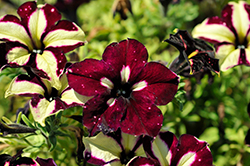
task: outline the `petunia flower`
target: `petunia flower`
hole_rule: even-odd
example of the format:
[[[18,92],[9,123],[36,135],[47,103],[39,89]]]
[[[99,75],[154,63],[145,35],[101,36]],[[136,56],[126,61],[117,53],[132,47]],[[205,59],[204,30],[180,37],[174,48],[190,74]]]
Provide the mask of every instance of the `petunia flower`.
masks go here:
[[[86,97],[78,94],[72,88],[68,87],[67,79],[65,74],[61,75],[59,80],[61,84],[61,89],[58,90],[53,87],[48,80],[39,77],[35,75],[30,76],[28,75],[22,74],[13,79],[9,87],[6,91],[5,96],[6,97],[13,95],[17,95],[33,97],[30,101],[30,107],[34,120],[44,125],[45,118],[59,111],[66,109],[70,107],[78,106],[82,106],[90,97]]]
[[[169,132],[160,132],[158,136],[152,141],[150,137],[145,137],[143,142],[143,146],[148,158],[138,157],[131,161],[131,164],[137,163],[137,166],[149,165],[156,166],[202,166],[212,166],[213,159],[207,143],[199,140],[195,137],[191,135],[185,134],[180,136],[179,141],[173,133]]]
[[[199,73],[203,70],[208,70],[212,71],[216,73],[219,73],[219,65],[218,61],[220,60],[214,58],[215,56],[213,48],[210,46],[204,41],[199,39],[195,39],[191,37],[191,36],[187,31],[183,30],[178,30],[176,34],[173,35],[171,34],[169,39],[166,39],[165,41],[176,47],[179,50],[180,54],[170,65],[170,69],[176,73],[185,76],[187,76]],[[189,74],[186,73],[188,67],[189,65],[190,70]]]
[[[155,105],[164,105],[172,100],[177,91],[178,82],[178,77],[169,69],[160,63],[152,62],[147,63],[148,55],[145,46],[136,40],[132,39],[128,39],[117,43],[113,43],[108,46],[103,53],[102,60],[89,59],[76,63],[69,67],[67,75],[70,87],[80,94],[87,96],[95,96],[86,103],[83,109],[83,123],[89,130],[91,135],[98,131],[102,131],[105,133],[118,130],[116,129],[121,128],[122,132],[135,135],[145,134],[151,136],[156,136],[162,126],[163,116],[160,109]]]
[[[20,155],[24,152],[21,150],[15,155],[13,157],[7,154],[1,154],[0,157],[0,165],[7,166],[57,166],[55,162],[52,158],[47,159],[43,159],[38,157],[34,160],[34,159],[27,157],[23,157]]]
[[[221,15],[221,19],[217,16],[205,19],[203,22],[195,27],[192,33],[193,37],[203,39],[209,42],[213,43],[216,49],[216,56],[220,61],[220,67],[222,71],[224,71],[235,66],[240,65],[245,65],[250,66],[250,49],[249,45],[250,19],[249,20],[250,5],[243,1],[239,1],[238,3],[234,2],[230,2],[223,8]]]
[[[142,136],[135,136],[124,133],[119,129],[116,132],[105,135],[101,132],[95,136],[91,137],[83,137],[83,142],[85,146],[84,154],[85,160],[89,163],[97,165],[116,166],[129,165],[126,163],[129,163],[135,156],[139,156],[146,157],[146,155],[143,149],[142,142]]]
[[[31,67],[33,71],[40,76],[49,80],[55,89],[61,89],[60,81],[58,79],[64,68],[66,63],[66,58],[64,54],[84,44],[84,33],[77,25],[72,22],[64,20],[60,20],[61,16],[57,9],[49,4],[41,5],[37,5],[35,1],[23,3],[18,9],[17,12],[21,19],[13,15],[6,15],[0,19],[0,40],[8,43],[8,50],[6,55],[7,65],[10,66],[26,66]]]

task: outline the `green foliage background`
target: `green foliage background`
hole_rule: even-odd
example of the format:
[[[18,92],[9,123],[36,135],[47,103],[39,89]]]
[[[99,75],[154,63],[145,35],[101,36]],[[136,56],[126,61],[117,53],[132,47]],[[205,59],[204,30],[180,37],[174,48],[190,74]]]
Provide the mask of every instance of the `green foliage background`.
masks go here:
[[[247,106],[250,100],[250,68],[245,66],[239,66],[222,73],[221,71],[220,76],[215,75],[213,84],[208,84],[208,77],[206,76],[202,79],[199,85],[195,79],[181,78],[180,88],[175,100],[166,106],[160,106],[165,118],[163,128],[171,131],[179,137],[182,134],[192,134],[200,139],[208,142],[214,159],[214,165],[219,166],[250,165],[250,148],[244,144],[245,135],[250,127],[250,119],[247,113]],[[118,13],[113,19],[112,12],[112,8],[113,0],[106,1],[102,0],[93,0],[89,3],[83,4],[77,8],[77,23],[85,31],[88,44],[75,51],[79,56],[81,60],[88,58],[95,58],[100,59],[105,47],[112,42],[116,42],[128,38],[132,38],[136,39],[145,45],[149,53],[149,61],[160,61],[168,66],[179,54],[175,48],[162,41],[168,38],[175,28],[191,31],[194,26],[210,16],[220,15],[221,10],[228,1],[210,0],[181,0],[179,4],[170,4],[165,15],[162,7],[158,0],[131,0],[133,15],[128,13],[128,20],[121,20]],[[75,161],[77,144],[74,134],[67,127],[59,129],[69,135],[67,136],[57,136],[57,145],[54,150],[50,152],[43,137],[38,135],[33,136],[24,142],[23,136],[13,137],[0,137],[0,147],[1,153],[7,153],[14,155],[18,149],[25,148],[26,155],[45,157],[53,157],[58,165],[68,165],[68,163],[76,165]],[[4,98],[4,93],[8,85],[14,76],[22,71],[15,69],[6,69],[1,73],[0,82],[0,117],[4,116],[8,118],[13,122],[16,118],[15,112],[19,107],[23,107],[28,98],[15,96],[11,98]],[[16,14],[16,8],[25,1],[21,0],[11,0],[12,4],[0,0],[0,16],[7,14]],[[62,116],[61,123],[67,126],[81,126],[76,122]],[[73,108],[64,111],[62,115],[81,114],[81,108]],[[189,83],[189,91],[185,95],[184,90]],[[64,13],[62,13],[65,19],[71,19]],[[55,3],[55,0],[48,0],[47,3]],[[189,94],[189,99],[185,96]],[[42,0],[37,2],[44,3]]]

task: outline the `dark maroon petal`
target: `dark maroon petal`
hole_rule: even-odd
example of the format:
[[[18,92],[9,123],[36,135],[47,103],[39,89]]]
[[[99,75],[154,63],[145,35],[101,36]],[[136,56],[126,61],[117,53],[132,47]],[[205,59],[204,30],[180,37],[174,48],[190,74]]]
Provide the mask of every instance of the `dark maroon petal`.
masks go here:
[[[178,88],[178,76],[162,64],[154,62],[149,62],[143,69],[136,81],[138,82],[142,81],[146,81],[147,82],[147,86],[143,89],[139,91],[135,91],[132,93],[138,93],[138,95],[142,96],[146,96],[150,98],[152,102],[158,105],[166,104],[172,100],[176,93]]]
[[[92,156],[90,152],[85,151],[84,157],[87,162],[92,164],[99,165],[101,166],[106,164],[106,162],[105,161],[100,159],[93,156]]]
[[[53,159],[52,158],[46,159],[44,159],[37,157],[36,160],[40,165],[41,166],[57,166]]]
[[[233,24],[233,17],[232,19],[233,14],[234,6],[229,4],[227,5],[226,5],[222,11],[221,15],[222,19],[226,24],[226,25],[236,36],[237,38],[237,33],[235,28]]]
[[[43,10],[44,12],[45,17],[47,26],[46,27],[45,31],[49,30],[54,24],[55,26],[55,23],[61,19],[61,15],[57,9],[53,6],[48,4],[46,4],[39,10]]]
[[[125,113],[125,109],[127,104],[125,98],[121,97],[117,98],[119,99],[115,99],[115,103],[109,106],[105,111],[101,118],[102,118],[101,124],[99,125],[103,126],[107,126],[110,130],[115,131],[120,127],[120,124]]]
[[[116,73],[119,72],[119,74],[124,65],[124,67],[129,66],[131,72],[129,81],[133,81],[137,76],[147,61],[148,55],[147,51],[144,45],[136,40],[132,39],[128,39],[122,41],[118,43],[113,43],[108,46],[105,50],[103,54],[103,60],[113,68]]]
[[[104,61],[100,61],[93,59],[85,59],[87,60],[73,64],[68,68],[67,75],[69,86],[73,88],[76,92],[82,95],[90,96],[94,96],[95,95],[110,91],[105,86],[101,85],[101,78],[106,77],[113,77],[109,67],[110,66],[106,65]]]
[[[28,27],[28,21],[32,13],[36,11],[37,9],[37,5],[35,1],[31,1],[27,2],[23,4],[18,8],[17,12],[18,14],[21,18],[22,23],[27,27]]]
[[[170,164],[173,165],[177,165],[180,160],[184,155],[189,153],[190,152],[195,153],[195,159],[192,163],[192,165],[197,166],[201,165],[208,166],[212,166],[213,159],[210,151],[207,146],[209,145],[204,141],[200,141],[193,136],[192,135],[184,134],[179,139],[178,144],[177,142],[173,142],[172,147],[171,145],[170,152],[171,152],[173,157],[171,159]]]
[[[238,64],[236,65],[242,65],[243,64],[249,66],[250,66],[250,62],[246,59],[246,53],[245,49],[240,49],[240,55],[238,60]]]
[[[104,112],[108,107],[108,106],[107,102],[109,98],[106,96],[100,95],[98,95],[91,99],[88,102],[87,101],[83,107],[83,124],[89,131],[91,136],[94,135],[95,132],[100,131],[100,129],[106,130],[107,129],[108,131],[107,126],[105,129],[105,126],[101,126],[100,124],[102,120],[101,117]],[[97,127],[98,124],[100,128]]]
[[[150,99],[146,96],[141,96],[137,94],[139,93],[134,93],[132,98],[129,101],[125,117],[121,124],[121,130],[125,133],[131,134],[134,135],[141,135],[143,134],[148,135],[154,137],[157,135],[162,125],[163,117],[161,110],[154,105]]]
[[[2,18],[1,19],[0,21],[3,22],[12,22],[16,23],[21,24],[21,23],[18,17],[17,17],[13,15],[6,15]]]
[[[128,166],[155,166],[154,162],[148,158],[143,157],[139,157],[139,156],[135,158],[128,163]]]

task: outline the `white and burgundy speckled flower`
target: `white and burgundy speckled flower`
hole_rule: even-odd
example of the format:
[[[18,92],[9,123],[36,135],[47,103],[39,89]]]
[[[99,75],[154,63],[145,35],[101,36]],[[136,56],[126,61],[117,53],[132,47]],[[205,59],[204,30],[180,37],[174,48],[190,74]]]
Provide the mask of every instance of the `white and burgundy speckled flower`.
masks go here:
[[[195,137],[191,135],[185,134],[179,137],[179,141],[174,134],[170,132],[160,132],[158,136],[152,141],[152,139],[148,137],[144,137],[143,146],[148,158],[138,157],[131,161],[130,165],[145,166],[201,166],[212,166],[213,160],[212,155],[208,147],[208,144],[204,141],[199,140]]]
[[[33,71],[38,75],[49,80],[56,89],[60,89],[61,87],[59,79],[58,79],[64,68],[66,63],[66,58],[64,54],[84,44],[84,33],[77,25],[72,22],[64,20],[60,20],[61,16],[57,9],[49,4],[41,5],[37,5],[35,1],[31,1],[23,4],[18,8],[17,12],[21,19],[13,15],[6,15],[0,19],[0,40],[6,42],[8,46],[6,57],[7,62],[7,66],[15,66],[13,67],[26,66],[31,67]]]
[[[154,62],[147,62],[148,54],[145,46],[136,40],[132,39],[128,39],[117,43],[113,43],[108,46],[103,53],[102,60],[88,59],[78,63],[76,63],[69,67],[67,75],[70,87],[80,94],[87,96],[95,96],[85,104],[83,111],[83,123],[89,130],[91,135],[98,131],[102,131],[106,133],[114,131],[121,127],[122,132],[135,135],[145,134],[151,136],[156,136],[162,126],[163,116],[157,105],[164,105],[172,100],[177,91],[178,83],[178,77],[170,70],[162,64]]]
[[[234,2],[229,2],[223,9],[221,14],[221,18],[217,17],[217,16],[205,19],[203,22],[195,27],[192,33],[193,37],[203,39],[214,44],[215,46],[217,55],[216,56],[220,61],[220,67],[222,71],[226,70],[237,65],[245,65],[250,66],[250,46],[249,48],[250,40],[250,5],[243,1],[239,1],[238,3]]]
[[[95,136],[91,137],[83,137],[83,142],[85,146],[84,156],[87,162],[93,164],[98,165],[113,166],[132,165],[127,164],[137,156],[146,157],[146,155],[143,149],[142,142],[142,140],[143,136],[135,136],[128,134],[123,133],[119,128],[116,132],[110,133],[106,135],[105,135],[101,132]]]
[[[82,106],[91,97],[86,97],[78,94],[71,88],[68,85],[67,79],[65,74],[62,74],[59,80],[61,84],[61,89],[57,90],[57,89],[53,87],[47,79],[43,79],[35,75],[31,76],[26,75],[22,74],[13,79],[9,87],[6,91],[5,96],[7,97],[11,95],[17,95],[33,97],[30,101],[30,106],[31,112],[35,121],[39,122],[40,124],[44,125],[45,118],[59,111],[66,109],[70,107],[78,106]]]
[[[43,159],[38,157],[34,160],[34,159],[27,157],[22,157],[21,155],[22,151],[20,151],[14,156],[13,157],[7,154],[1,154],[0,157],[0,164],[4,166],[57,166],[55,162],[52,158],[47,159]]]

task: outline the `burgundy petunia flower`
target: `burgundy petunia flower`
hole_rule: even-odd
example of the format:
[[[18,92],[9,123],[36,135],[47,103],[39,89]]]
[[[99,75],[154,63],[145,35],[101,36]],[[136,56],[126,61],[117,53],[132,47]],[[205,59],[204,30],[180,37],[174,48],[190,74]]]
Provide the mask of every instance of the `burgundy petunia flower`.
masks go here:
[[[38,75],[49,80],[53,86],[57,89],[61,88],[59,77],[62,73],[67,61],[64,54],[84,44],[84,33],[77,25],[72,22],[64,20],[60,20],[61,16],[57,9],[49,4],[41,5],[37,5],[35,1],[22,4],[18,9],[17,12],[21,19],[13,15],[6,15],[0,19],[0,41],[6,42],[5,49],[6,53],[5,57],[8,66],[21,67],[19,66],[31,67],[33,71]]]
[[[173,133],[166,131],[168,132],[160,132],[158,136],[152,141],[150,137],[144,137],[143,146],[148,158],[139,157],[135,158],[132,162],[137,164],[137,166],[147,166],[145,165],[152,166],[212,166],[213,160],[211,152],[208,147],[208,144],[204,141],[199,140],[195,137],[191,135],[185,134],[180,137],[179,141]]]
[[[152,62],[147,63],[148,55],[145,46],[136,40],[132,39],[128,39],[117,43],[113,43],[108,46],[103,53],[102,60],[87,59],[81,62],[73,64],[68,70],[67,77],[68,75],[69,86],[82,95],[94,97],[85,104],[83,111],[83,123],[89,130],[91,135],[98,131],[102,131],[105,133],[112,131],[116,131],[119,127],[125,133],[136,135],[145,134],[151,136],[156,136],[162,126],[163,116],[160,109],[158,109],[156,105],[164,105],[172,100],[177,91],[178,82],[178,77],[169,69],[160,63]]]

